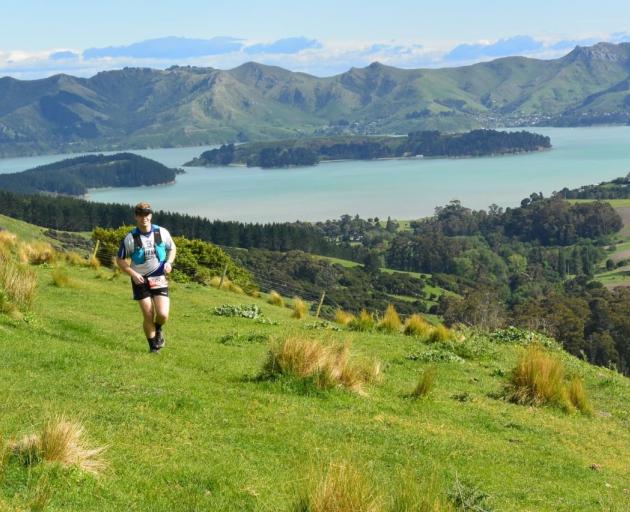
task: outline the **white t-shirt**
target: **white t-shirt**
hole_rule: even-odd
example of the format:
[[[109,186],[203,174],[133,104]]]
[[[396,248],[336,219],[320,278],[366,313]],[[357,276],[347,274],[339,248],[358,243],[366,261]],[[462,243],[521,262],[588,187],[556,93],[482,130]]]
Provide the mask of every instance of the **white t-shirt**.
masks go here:
[[[131,266],[132,269],[144,276],[152,274],[159,270],[163,270],[163,263],[160,263],[155,251],[154,234],[153,229],[148,233],[144,233],[140,232],[140,237],[144,251],[145,257],[144,263],[138,264],[132,261]],[[118,257],[122,259],[130,258],[134,251],[135,245],[132,230],[123,240],[119,248]],[[164,227],[159,227],[161,238],[166,248],[167,254],[176,246],[169,232]]]

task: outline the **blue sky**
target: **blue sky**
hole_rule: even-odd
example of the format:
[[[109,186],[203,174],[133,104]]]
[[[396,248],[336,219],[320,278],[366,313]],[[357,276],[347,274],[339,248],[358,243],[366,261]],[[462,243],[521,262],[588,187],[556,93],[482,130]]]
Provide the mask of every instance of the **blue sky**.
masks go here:
[[[404,67],[455,65],[511,54],[521,54],[543,58],[552,58],[570,50],[573,43],[589,44],[601,40],[616,42],[625,40],[630,32],[630,2],[618,0],[529,0],[525,2],[444,0],[440,1],[406,0],[373,1],[344,0],[308,2],[281,0],[226,2],[191,0],[109,0],[104,2],[68,0],[9,0],[3,3],[0,27],[0,74],[29,78],[64,71],[83,75],[126,65],[166,67],[175,63],[229,67],[251,59],[322,75],[340,72],[353,65],[361,66],[375,60]],[[161,39],[169,36],[188,39],[140,45],[144,40]]]

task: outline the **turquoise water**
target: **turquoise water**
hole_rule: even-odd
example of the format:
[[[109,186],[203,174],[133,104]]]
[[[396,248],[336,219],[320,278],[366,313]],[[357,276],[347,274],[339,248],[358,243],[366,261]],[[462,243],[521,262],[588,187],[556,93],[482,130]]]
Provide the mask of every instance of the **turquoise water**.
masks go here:
[[[344,213],[404,219],[415,218],[432,214],[435,207],[457,198],[471,208],[486,208],[493,203],[503,206],[515,206],[532,192],[542,192],[546,195],[562,188],[594,183],[626,175],[630,170],[630,127],[599,127],[595,128],[547,128],[530,130],[550,136],[554,149],[540,153],[486,158],[391,160],[324,163],[314,167],[267,170],[256,168],[187,168],[186,174],[178,176],[176,184],[156,187],[128,188],[91,191],[89,199],[101,202],[120,202],[134,204],[140,201],[150,201],[156,208],[201,215],[210,218],[250,221],[320,220],[338,217]],[[171,166],[178,166],[207,148],[195,147],[133,151]],[[13,172],[61,159],[66,155],[0,160],[0,172]]]

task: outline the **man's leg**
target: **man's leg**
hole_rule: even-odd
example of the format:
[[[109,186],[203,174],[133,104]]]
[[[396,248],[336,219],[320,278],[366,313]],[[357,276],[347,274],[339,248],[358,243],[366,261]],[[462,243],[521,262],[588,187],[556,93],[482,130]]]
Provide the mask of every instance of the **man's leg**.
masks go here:
[[[143,329],[148,341],[151,349],[154,349],[154,342],[156,334],[155,328],[154,317],[154,309],[153,302],[150,296],[145,298],[138,301],[143,317]]]
[[[167,322],[169,314],[170,304],[170,298],[166,295],[154,295],[153,299],[155,310],[155,322],[154,326],[156,331],[156,346],[159,348],[163,348],[165,341],[162,331],[162,326]]]

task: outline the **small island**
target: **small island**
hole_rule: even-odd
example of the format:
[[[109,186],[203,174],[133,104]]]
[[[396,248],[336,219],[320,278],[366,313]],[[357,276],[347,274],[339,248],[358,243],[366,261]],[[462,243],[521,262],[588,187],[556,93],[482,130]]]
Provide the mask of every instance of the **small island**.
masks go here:
[[[150,186],[174,182],[176,175],[185,172],[181,170],[170,168],[156,161],[131,153],[119,153],[112,155],[87,155],[68,159],[16,173],[0,174],[0,189],[23,194],[46,193],[79,196],[85,195],[90,188]]]
[[[423,131],[413,132],[405,136],[342,136],[310,138],[265,142],[246,143],[240,145],[226,144],[216,149],[208,150],[184,166],[209,166],[246,165],[250,167],[275,168],[316,165],[320,162],[340,160],[366,160],[392,158],[453,157],[472,157],[511,154],[538,151],[551,148],[550,137],[525,131],[515,131],[511,132],[481,129],[463,133],[448,134],[435,131]]]

